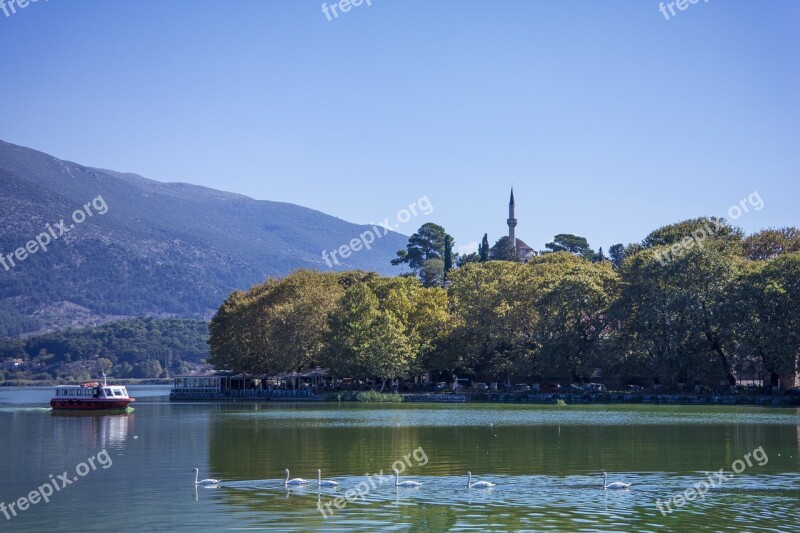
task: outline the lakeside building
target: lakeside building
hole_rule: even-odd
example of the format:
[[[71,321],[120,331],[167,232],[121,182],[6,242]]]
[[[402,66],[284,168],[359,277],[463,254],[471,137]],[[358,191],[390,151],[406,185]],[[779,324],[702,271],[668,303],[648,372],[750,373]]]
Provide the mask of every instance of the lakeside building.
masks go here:
[[[191,372],[175,376],[169,399],[217,399],[240,398],[274,398],[285,397],[300,398],[313,396],[320,387],[324,388],[330,376],[327,369],[316,368],[303,372],[291,372],[276,375],[237,373],[227,370],[211,370]]]

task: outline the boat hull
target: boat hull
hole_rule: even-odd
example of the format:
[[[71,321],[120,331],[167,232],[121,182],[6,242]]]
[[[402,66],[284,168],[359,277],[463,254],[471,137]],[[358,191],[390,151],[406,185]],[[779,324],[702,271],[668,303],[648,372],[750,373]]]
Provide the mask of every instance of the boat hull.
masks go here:
[[[92,398],[78,399],[71,398],[65,399],[53,398],[50,402],[51,407],[55,410],[84,410],[88,411],[101,410],[117,410],[126,409],[129,405],[135,401],[135,398],[105,399],[96,399]]]

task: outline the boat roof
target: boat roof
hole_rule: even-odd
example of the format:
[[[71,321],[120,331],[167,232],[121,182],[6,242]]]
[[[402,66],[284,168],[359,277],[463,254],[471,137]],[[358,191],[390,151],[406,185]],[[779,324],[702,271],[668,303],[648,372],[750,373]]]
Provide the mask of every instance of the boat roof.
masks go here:
[[[82,384],[71,384],[55,385],[55,387],[64,388],[85,388],[102,386],[105,387],[125,387],[125,385],[116,384],[112,384],[102,385],[97,382],[90,382]]]

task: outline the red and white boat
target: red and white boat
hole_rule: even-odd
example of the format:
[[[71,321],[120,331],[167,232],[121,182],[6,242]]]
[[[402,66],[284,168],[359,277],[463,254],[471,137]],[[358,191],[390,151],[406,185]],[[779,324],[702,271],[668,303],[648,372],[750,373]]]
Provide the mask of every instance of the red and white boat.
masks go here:
[[[108,385],[104,376],[104,380],[102,385],[96,382],[85,383],[80,385],[57,386],[55,396],[49,403],[54,410],[118,410],[125,409],[136,400],[129,396],[125,386],[115,385]]]

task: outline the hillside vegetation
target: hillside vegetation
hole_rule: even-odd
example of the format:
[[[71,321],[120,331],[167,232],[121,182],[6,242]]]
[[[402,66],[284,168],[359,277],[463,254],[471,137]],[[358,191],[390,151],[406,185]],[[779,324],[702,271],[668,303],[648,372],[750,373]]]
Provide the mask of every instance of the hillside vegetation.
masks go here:
[[[18,338],[0,340],[0,380],[25,379],[42,379],[85,380],[97,378],[104,372],[116,378],[147,378],[168,377],[197,367],[208,355],[208,327],[206,322],[197,320],[144,318],[107,323],[100,326],[75,330],[66,330],[22,339]]]

